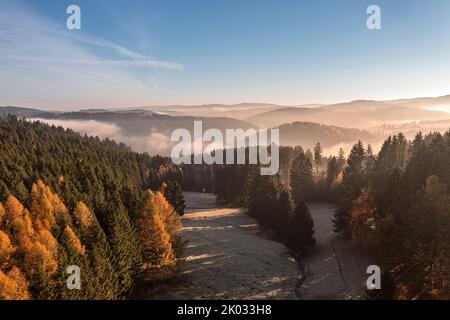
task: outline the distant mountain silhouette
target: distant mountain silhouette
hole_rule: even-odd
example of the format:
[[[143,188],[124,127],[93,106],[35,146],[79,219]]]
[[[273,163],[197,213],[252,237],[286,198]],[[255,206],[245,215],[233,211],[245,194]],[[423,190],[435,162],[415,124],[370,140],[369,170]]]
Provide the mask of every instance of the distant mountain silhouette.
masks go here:
[[[273,127],[284,123],[297,121],[312,122],[343,127],[357,128],[362,129],[387,124],[427,120],[437,120],[450,119],[450,114],[445,112],[428,110],[425,109],[406,107],[399,105],[394,105],[384,102],[359,100],[353,102],[322,106],[317,108],[298,108],[292,107],[277,109],[262,113],[245,119],[247,121],[263,127]]]
[[[106,108],[88,109],[75,112],[55,112],[38,109],[9,106],[0,108],[0,115],[11,114],[32,119],[41,119],[51,124],[64,126],[89,135],[96,135],[102,138],[108,137],[128,144],[138,151],[156,150],[163,154],[167,154],[173,144],[170,140],[170,136],[175,129],[182,128],[189,130],[193,135],[193,125],[195,120],[202,120],[204,131],[211,128],[217,128],[223,132],[227,129],[272,128],[277,126],[280,130],[280,144],[288,146],[300,145],[311,149],[318,141],[325,148],[351,144],[359,140],[376,145],[388,135],[401,132],[410,137],[419,131],[447,131],[450,124],[450,113],[430,109],[450,109],[450,95],[436,98],[424,98],[381,101],[362,100],[328,105],[317,105],[282,106],[266,103],[244,103],[232,105],[216,104],[193,106],[176,105],[172,106],[156,106],[133,108],[110,109]]]

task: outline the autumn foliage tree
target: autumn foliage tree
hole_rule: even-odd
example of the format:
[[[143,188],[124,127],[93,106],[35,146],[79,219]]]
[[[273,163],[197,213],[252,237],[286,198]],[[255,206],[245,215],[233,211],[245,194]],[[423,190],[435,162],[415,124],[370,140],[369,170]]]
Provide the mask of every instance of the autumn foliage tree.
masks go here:
[[[156,198],[152,191],[148,190],[145,196],[144,205],[137,222],[140,239],[142,244],[143,274],[146,281],[164,278],[171,274],[176,264],[176,255],[172,243],[171,233],[164,222],[167,218],[167,213],[163,210],[167,208],[166,203],[162,203],[161,195],[158,191]]]
[[[378,221],[376,204],[372,195],[370,189],[363,189],[361,196],[356,199],[353,203],[350,213],[350,226],[352,238],[355,240],[361,240],[365,241],[372,240],[376,238],[378,226],[377,225]]]
[[[67,209],[58,196],[39,180],[32,188],[30,209],[25,208],[17,198],[10,196],[4,205],[0,203],[0,299],[119,299],[127,297],[130,291],[143,273],[145,280],[151,281],[169,278],[176,271],[177,258],[182,252],[183,242],[179,234],[181,224],[179,216],[161,193],[147,192],[142,211],[135,222],[131,221],[120,206],[110,210],[111,233],[107,235],[96,216],[83,202],[78,202],[72,213]],[[66,285],[66,268],[72,265],[79,266],[82,272],[82,290],[69,290]]]

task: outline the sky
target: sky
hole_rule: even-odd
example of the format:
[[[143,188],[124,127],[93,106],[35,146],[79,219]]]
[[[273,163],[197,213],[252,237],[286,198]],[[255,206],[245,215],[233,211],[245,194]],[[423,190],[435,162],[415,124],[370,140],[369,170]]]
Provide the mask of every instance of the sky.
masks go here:
[[[157,105],[263,102],[290,105],[313,103],[329,103],[363,99],[385,100],[450,94],[450,1],[446,0],[213,0],[81,0],[0,0],[0,104],[56,110],[75,110],[89,108],[135,107]],[[366,25],[368,5],[377,4],[381,10],[381,30],[369,30]],[[81,8],[81,30],[68,30],[66,7],[75,4]]]

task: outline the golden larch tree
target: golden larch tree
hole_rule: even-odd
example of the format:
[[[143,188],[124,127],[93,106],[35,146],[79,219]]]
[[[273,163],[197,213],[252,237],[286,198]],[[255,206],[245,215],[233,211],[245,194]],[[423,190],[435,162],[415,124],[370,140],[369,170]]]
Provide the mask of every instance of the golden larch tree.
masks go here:
[[[156,277],[164,277],[171,273],[172,268],[176,265],[176,258],[172,246],[170,234],[167,229],[160,211],[157,207],[156,199],[152,191],[148,190],[145,199],[144,207],[138,221],[138,229],[143,248],[144,276],[147,280],[153,279]]]
[[[23,274],[17,267],[13,267],[8,273],[5,273],[0,270],[0,300],[30,300],[30,295],[28,291],[28,282]]]

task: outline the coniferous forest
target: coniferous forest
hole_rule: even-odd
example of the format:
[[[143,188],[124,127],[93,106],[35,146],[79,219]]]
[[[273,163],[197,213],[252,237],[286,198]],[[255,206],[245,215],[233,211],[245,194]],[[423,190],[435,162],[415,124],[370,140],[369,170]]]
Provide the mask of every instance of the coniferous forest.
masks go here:
[[[280,173],[272,177],[259,176],[256,168],[238,169],[232,174],[226,166],[217,168],[219,177],[227,177],[227,183],[217,190],[220,197],[244,204],[249,210],[249,214],[254,217],[277,238],[299,253],[305,253],[315,245],[313,223],[306,202],[326,201],[338,204],[333,221],[335,231],[354,241],[370,247],[373,252],[379,253],[383,266],[383,290],[368,293],[371,298],[394,299],[448,299],[450,292],[450,194],[450,131],[444,134],[432,133],[424,136],[419,132],[411,142],[401,134],[390,136],[384,143],[379,153],[375,156],[370,145],[365,146],[361,141],[355,144],[346,158],[342,149],[337,156],[322,157],[319,143],[313,152],[300,148],[281,147]],[[241,197],[240,189],[230,195],[230,185],[238,184],[247,180],[245,191]]]
[[[181,318],[276,317],[288,309],[273,300],[450,300],[450,60],[449,37],[450,0],[344,1],[253,1],[231,0],[166,1],[118,0],[110,1],[0,0],[0,300],[72,300],[147,300],[145,315],[155,315],[154,304],[164,308],[163,315]],[[314,315],[328,308],[315,308]]]
[[[222,203],[248,207],[248,212],[273,238],[283,243],[300,258],[313,250],[316,243],[314,225],[307,203],[318,201],[337,203],[333,224],[336,232],[383,254],[383,289],[369,297],[390,299],[445,298],[449,296],[450,238],[450,196],[448,188],[450,181],[450,133],[417,134],[411,142],[400,133],[386,139],[378,155],[360,141],[355,144],[347,157],[342,149],[336,156],[323,157],[320,142],[313,151],[299,147],[280,147],[280,173],[274,176],[261,176],[257,165],[174,166],[168,158],[133,152],[126,146],[107,139],[84,136],[69,130],[7,116],[0,120],[0,146],[3,151],[0,160],[0,299],[126,299],[135,297],[142,286],[155,286],[176,275],[186,242],[180,235],[181,221],[186,205],[181,189],[213,191]],[[67,266],[80,266],[84,290],[67,290]]]
[[[0,158],[0,299],[123,299],[132,297],[136,289],[143,283],[152,284],[169,277],[176,271],[178,259],[182,253],[184,244],[179,234],[180,223],[179,218],[184,209],[183,200],[179,198],[180,186],[169,183],[169,190],[154,193],[150,190],[152,186],[162,184],[162,179],[177,175],[176,168],[165,166],[160,158],[132,152],[129,148],[109,140],[81,136],[71,131],[18,119],[13,116],[0,119],[0,147],[2,151]],[[67,269],[71,265],[80,266],[83,290],[68,290],[66,285]],[[177,213],[166,197],[176,200]]]

